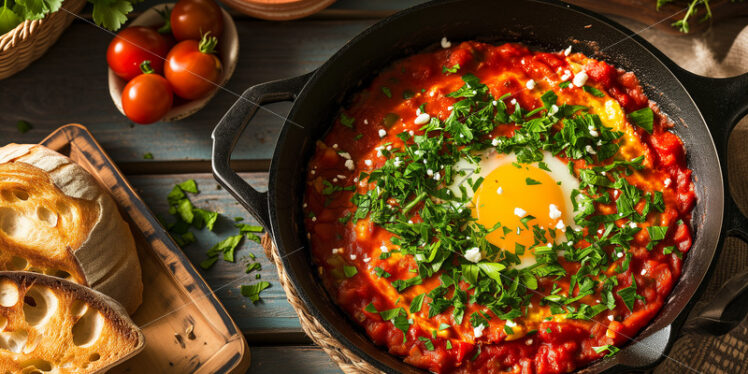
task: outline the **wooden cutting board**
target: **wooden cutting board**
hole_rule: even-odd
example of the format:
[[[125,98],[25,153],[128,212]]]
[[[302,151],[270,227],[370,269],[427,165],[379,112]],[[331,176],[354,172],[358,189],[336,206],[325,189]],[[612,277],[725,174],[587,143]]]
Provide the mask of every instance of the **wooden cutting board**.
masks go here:
[[[563,0],[567,2],[603,14],[621,16],[636,20],[646,25],[655,27],[669,33],[685,35],[679,32],[677,28],[672,27],[671,24],[685,16],[690,1],[678,0],[664,5],[657,11],[656,6],[657,0]],[[697,12],[689,17],[690,34],[696,34],[705,31],[709,26],[711,22],[718,22],[724,19],[748,16],[748,0],[732,2],[731,0],[711,0],[709,4],[712,12],[712,20],[704,22],[699,22],[706,14],[704,6],[699,6]]]
[[[131,317],[142,330],[145,337],[145,350],[108,372],[111,373],[245,373],[250,365],[250,355],[246,340],[213,292],[130,185],[86,128],[80,125],[73,124],[61,127],[43,140],[42,144],[69,157],[89,172],[106,188],[117,203],[124,219],[129,224],[135,240],[141,265],[144,289],[142,304]]]

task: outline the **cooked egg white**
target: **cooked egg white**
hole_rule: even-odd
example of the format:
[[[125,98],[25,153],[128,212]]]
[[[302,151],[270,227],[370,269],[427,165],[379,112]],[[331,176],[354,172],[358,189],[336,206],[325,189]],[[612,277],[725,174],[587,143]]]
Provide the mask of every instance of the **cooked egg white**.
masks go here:
[[[470,197],[473,216],[477,218],[477,222],[487,228],[492,228],[498,223],[512,231],[505,232],[502,228],[487,234],[487,240],[498,247],[510,251],[515,251],[516,244],[524,245],[527,249],[520,257],[522,262],[519,267],[529,266],[535,263],[535,258],[530,249],[534,242],[532,226],[537,225],[547,230],[555,230],[557,240],[563,240],[566,226],[574,227],[571,191],[579,188],[579,181],[571,175],[565,163],[547,152],[543,152],[543,161],[548,170],[539,167],[539,163],[525,164],[518,164],[515,155],[500,154],[491,149],[476,155],[481,160],[476,164],[463,159],[454,166],[457,171],[465,171],[466,175],[457,177],[449,187],[453,194],[460,197],[463,191]],[[475,192],[471,189],[470,184],[481,177],[485,178]],[[528,216],[535,217],[527,222],[529,228],[525,228],[521,220]]]

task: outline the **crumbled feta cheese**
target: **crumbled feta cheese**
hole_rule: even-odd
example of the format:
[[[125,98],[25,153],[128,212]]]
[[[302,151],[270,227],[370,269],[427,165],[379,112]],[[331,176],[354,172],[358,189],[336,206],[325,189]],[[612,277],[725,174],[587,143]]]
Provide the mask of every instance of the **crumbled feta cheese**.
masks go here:
[[[338,182],[338,180],[336,177],[332,179],[333,184],[334,183]]]
[[[553,115],[557,113],[559,109],[557,105],[555,104],[553,104],[550,109],[548,114],[551,115]]]
[[[594,137],[598,137],[599,135],[599,133],[594,129],[589,129],[589,131],[590,135]]]
[[[475,338],[480,338],[483,334],[484,328],[485,330],[485,325],[482,324],[474,328],[474,334]]]
[[[666,188],[667,187],[672,183],[672,180],[669,178],[668,178],[664,180],[664,184]]]
[[[453,106],[449,106],[448,105],[447,110],[452,111],[453,110]]]
[[[561,77],[561,81],[567,81],[572,76],[570,72],[568,70],[564,72],[564,73]]]
[[[573,84],[578,87],[581,87],[585,85],[589,77],[586,72],[582,71],[581,71],[575,75],[573,79]]]
[[[440,42],[442,48],[446,49],[451,47],[451,42],[445,37],[443,37]]]
[[[493,106],[497,106],[498,102],[495,100],[493,100],[492,103]]]
[[[435,91],[430,91],[429,96],[432,97],[435,95]]]
[[[368,257],[367,257],[363,259],[363,262],[367,263],[372,259]]]
[[[505,325],[509,327],[515,327],[518,325],[515,323],[511,320],[506,320]]]
[[[316,223],[317,219],[316,217],[312,217],[311,219],[314,223],[315,221]]]
[[[338,144],[333,144],[332,148],[335,149],[337,149],[338,148]]]
[[[528,346],[533,344],[533,339],[527,339],[525,342],[526,346],[527,344]],[[532,304],[528,304],[531,306],[532,306]]]
[[[358,257],[354,254],[351,254],[350,257],[351,260],[354,260]]]
[[[501,194],[503,193],[503,189],[502,187],[498,187],[496,191],[498,193],[496,194]]]
[[[563,230],[565,228],[565,224],[563,220],[559,220],[555,227],[555,228],[559,230]]]
[[[596,151],[589,145],[588,144],[585,148],[586,151],[591,154],[594,155],[596,154]]]
[[[564,50],[564,54],[565,56],[569,56],[572,50],[572,46],[570,45]]]
[[[513,105],[515,105],[517,102],[518,101],[514,98],[509,102]]]
[[[339,153],[338,153],[340,157],[347,159],[347,160],[351,160],[351,157],[349,153],[347,152],[341,152]]]
[[[536,85],[536,82],[532,79],[530,79],[530,80],[526,82],[526,88],[530,90],[534,89]]]
[[[307,203],[303,203],[303,208],[307,208],[308,204]]]
[[[642,276],[646,274],[647,270],[646,272],[646,269],[642,269],[640,273],[641,276],[642,274]]]
[[[364,119],[363,123],[366,124],[368,124],[368,120],[366,119]]]
[[[430,177],[434,175],[434,173],[432,169],[427,169],[427,175]]]
[[[393,164],[395,167],[399,167],[402,163],[402,162],[399,157],[396,157],[394,161],[393,160]]]
[[[382,129],[379,129],[378,134],[380,138],[382,138],[386,136],[387,134],[386,130]]]
[[[392,146],[391,145],[387,145],[386,150],[391,151],[392,150]]]
[[[524,217],[527,213],[524,209],[517,207],[514,210],[514,214],[520,217]]]
[[[355,169],[355,165],[353,161],[349,159],[345,161],[345,167],[350,170],[353,171]]]
[[[474,262],[472,263],[477,263],[482,259],[482,255],[479,248],[477,247],[473,247],[465,252],[464,257],[469,261]]]
[[[347,179],[347,177],[343,175],[337,175],[337,178],[342,179]]]
[[[365,165],[369,167],[371,167],[373,164],[371,160],[369,159],[365,159],[367,160],[364,160]]]
[[[622,258],[623,256],[623,252],[617,252],[616,255],[618,258]]]
[[[382,245],[380,248],[380,251],[384,253],[388,253],[389,250],[388,249],[386,246]]]
[[[333,254],[339,254],[343,253],[343,248],[333,248],[332,251]]]
[[[316,172],[315,170],[311,170],[310,172],[313,176],[314,174],[315,176]]]
[[[422,125],[428,123],[431,117],[430,116],[428,113],[423,113],[419,115],[418,115],[415,120],[414,123],[417,125]]]
[[[441,177],[441,176],[439,172],[435,172],[433,178],[435,181],[439,181]]]
[[[556,219],[560,217],[561,217],[562,213],[555,204],[549,204],[549,217],[552,219]]]
[[[637,228],[638,227],[636,222],[630,222],[629,225],[629,227],[633,228]]]
[[[602,229],[598,229],[597,232],[598,234],[602,234],[603,232],[603,230]]]
[[[614,320],[614,316],[612,315],[610,315],[607,317],[609,321],[613,321]]]
[[[421,115],[421,113],[422,113],[420,108],[421,107],[417,108],[416,113],[417,116]]]
[[[500,139],[496,138],[493,138],[491,142],[492,146],[496,147],[497,146],[501,143]]]
[[[415,131],[411,130],[408,132],[411,137],[414,136],[414,132]]]

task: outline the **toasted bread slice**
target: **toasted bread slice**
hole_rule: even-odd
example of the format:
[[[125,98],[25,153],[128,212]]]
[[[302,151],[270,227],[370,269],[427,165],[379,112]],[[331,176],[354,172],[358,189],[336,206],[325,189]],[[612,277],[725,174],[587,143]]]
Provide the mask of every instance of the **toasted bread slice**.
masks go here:
[[[102,372],[109,369],[118,363],[138,353],[144,346],[144,335],[128,316],[124,308],[110,297],[89,288],[58,278],[30,272],[0,272],[0,373],[85,373]]]
[[[142,302],[142,289],[141,270],[133,238],[128,226],[121,216],[114,201],[89,173],[70,159],[43,146],[10,144],[0,149],[0,270],[21,270],[38,272],[63,278],[91,287],[112,297],[123,305],[129,313],[133,313]]]

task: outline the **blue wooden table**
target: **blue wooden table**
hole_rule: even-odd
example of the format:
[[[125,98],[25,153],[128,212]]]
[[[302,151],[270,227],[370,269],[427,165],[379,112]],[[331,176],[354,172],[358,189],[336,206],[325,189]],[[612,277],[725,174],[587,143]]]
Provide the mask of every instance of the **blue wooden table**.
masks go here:
[[[240,40],[240,57],[234,76],[201,112],[181,121],[143,126],[133,124],[120,114],[110,100],[106,80],[106,48],[112,36],[84,22],[74,22],[44,57],[13,77],[0,81],[0,142],[36,143],[56,128],[67,123],[80,123],[88,127],[155,213],[166,216],[168,212],[167,195],[174,184],[187,179],[196,179],[202,193],[192,198],[195,206],[219,212],[226,217],[220,221],[214,232],[200,232],[197,242],[183,249],[195,265],[204,260],[206,251],[219,240],[235,233],[232,217],[244,217],[247,223],[255,223],[245,210],[215,182],[210,171],[210,134],[214,125],[237,98],[237,94],[254,84],[311,72],[351,38],[385,16],[424,0],[341,0],[325,11],[302,20],[286,22],[268,22],[234,13]],[[340,372],[334,363],[303,334],[297,318],[277,280],[275,269],[265,257],[260,245],[246,239],[236,254],[241,257],[254,253],[262,264],[261,277],[273,285],[262,293],[262,302],[254,304],[239,293],[239,285],[254,281],[254,276],[243,282],[232,282],[245,275],[242,265],[220,261],[212,268],[200,272],[217,294],[248,340],[252,354],[251,373],[301,373]],[[235,166],[252,185],[265,188],[266,172],[281,125],[280,118],[261,110],[239,142],[234,153]],[[267,107],[283,118],[291,105],[282,103]],[[34,128],[23,134],[15,128],[18,120],[28,121]],[[150,0],[137,6],[140,11],[157,2]],[[653,37],[658,45],[655,32],[647,30],[643,35]],[[144,159],[146,153],[152,154],[154,159]]]

